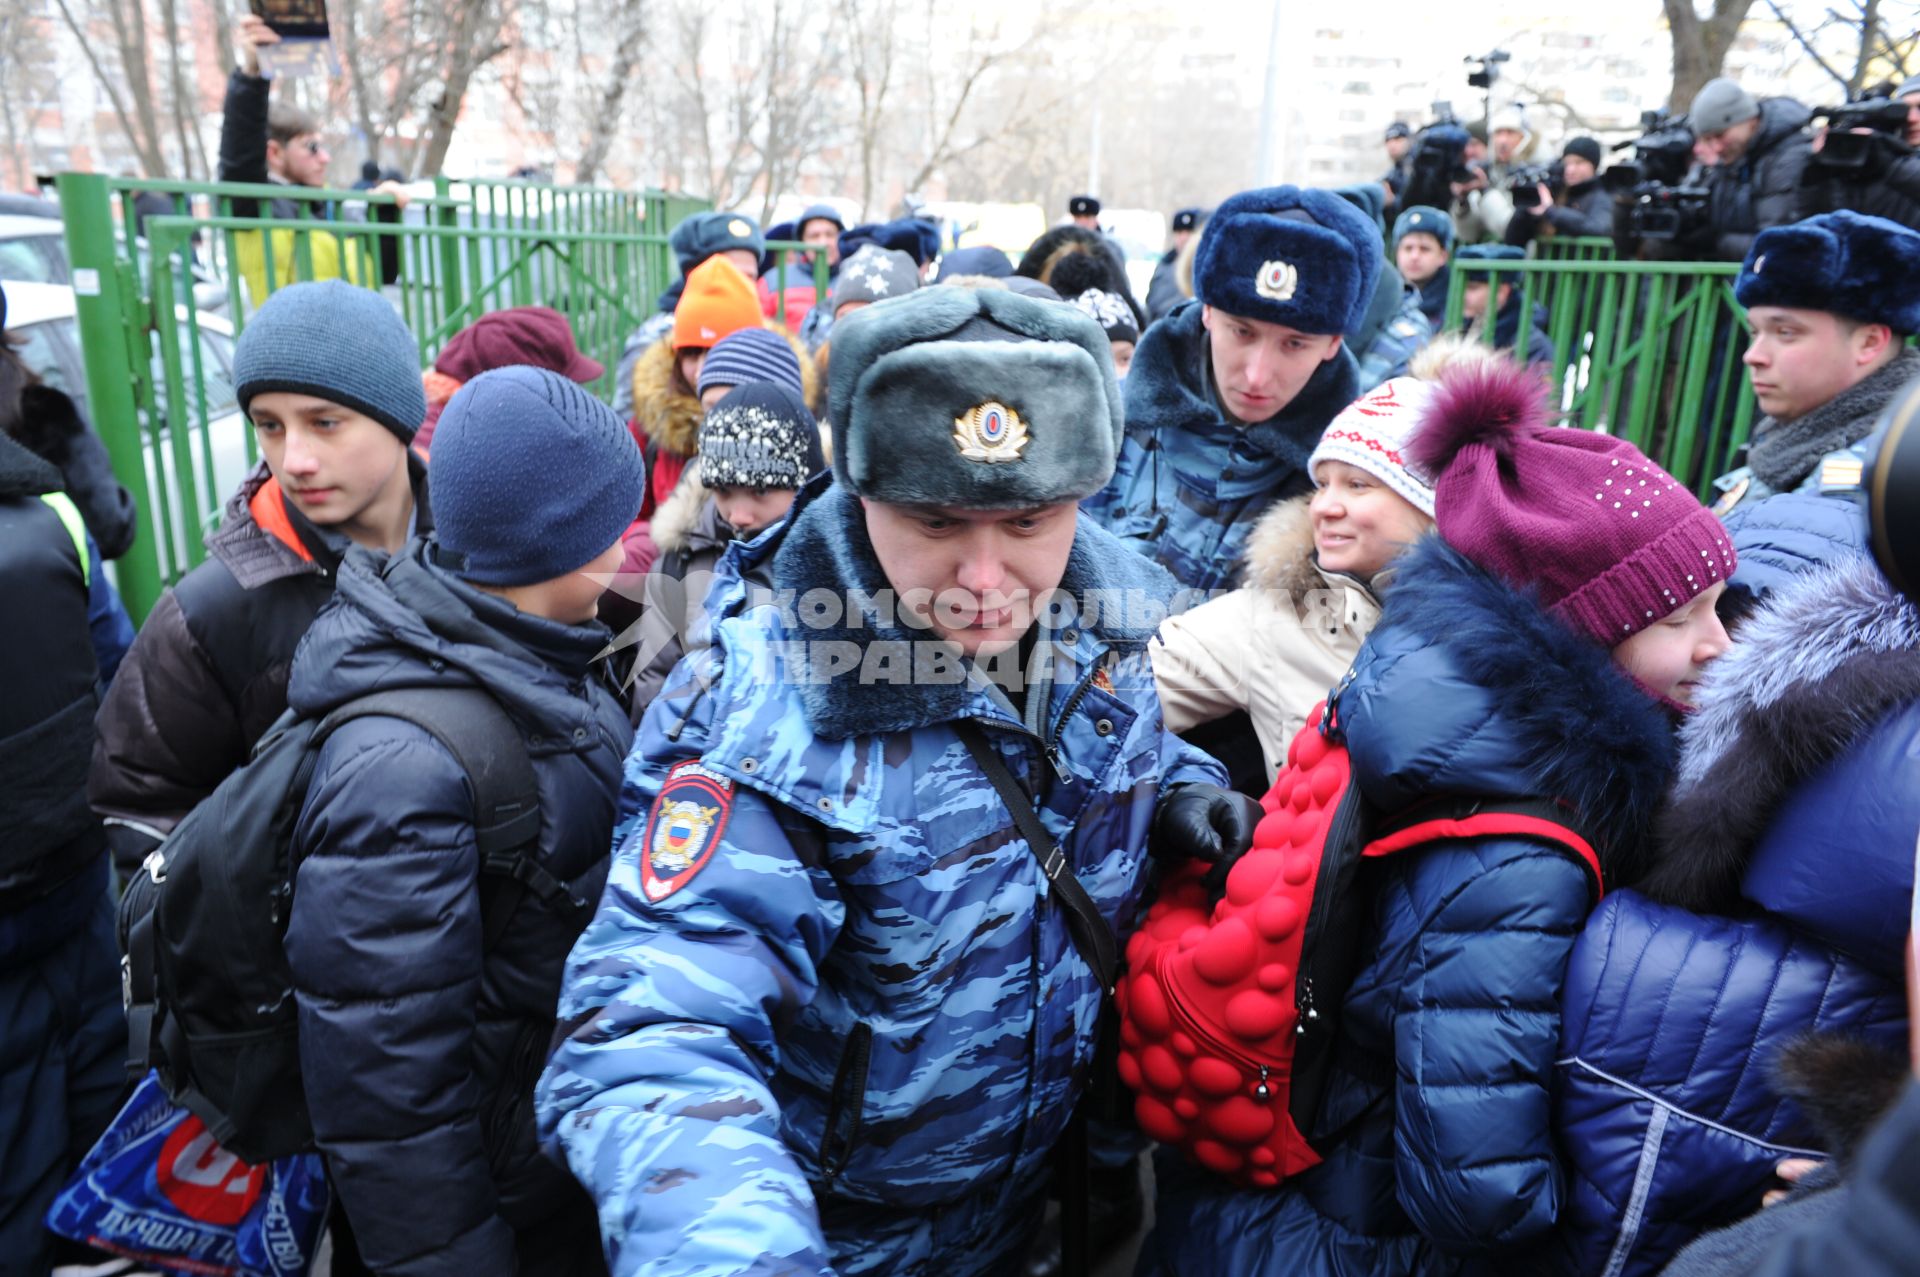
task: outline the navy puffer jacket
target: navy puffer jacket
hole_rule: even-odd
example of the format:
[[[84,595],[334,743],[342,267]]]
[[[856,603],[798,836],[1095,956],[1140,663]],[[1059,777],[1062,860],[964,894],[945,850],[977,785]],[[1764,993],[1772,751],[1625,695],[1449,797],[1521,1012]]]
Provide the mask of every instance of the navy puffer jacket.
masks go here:
[[[1497,836],[1433,841],[1386,858],[1360,880],[1375,900],[1359,952],[1368,956],[1345,1001],[1328,1087],[1311,1135],[1325,1162],[1275,1191],[1241,1191],[1163,1155],[1156,1232],[1142,1261],[1142,1273],[1298,1277],[1510,1271],[1508,1257],[1549,1233],[1565,1200],[1565,1176],[1550,1131],[1550,1088],[1560,1034],[1559,999],[1569,953],[1591,904],[1588,873],[1565,853],[1529,839]],[[1571,802],[1597,836],[1610,874],[1634,851],[1667,782],[1673,749],[1669,718],[1596,648],[1432,535],[1402,558],[1382,616],[1334,701],[1358,783],[1372,809],[1390,814],[1441,795],[1548,796]]]
[[[339,729],[322,749],[295,834],[297,890],[285,944],[299,1000],[302,1067],[316,1134],[366,1262],[383,1275],[514,1273],[516,1234],[584,1210],[577,1232],[594,1239],[593,1215],[577,1185],[536,1147],[531,1098],[550,1038],[564,960],[605,880],[622,761],[631,732],[621,702],[589,669],[609,634],[602,625],[568,626],[527,615],[433,567],[418,542],[392,560],[356,549],[343,562],[334,596],[299,647],[288,694],[293,710],[314,716],[373,691],[415,686],[479,685],[496,697],[525,735],[539,788],[543,824],[537,858],[585,907],[523,895],[499,943],[485,955],[471,795],[458,761],[421,728],[390,718],[358,718]]]
[[[1685,724],[1676,788],[1658,826],[1657,865],[1638,890],[1618,893],[1597,910],[1576,947],[1569,976],[1555,1117],[1574,1176],[1569,1210],[1542,1271],[1633,1276],[1658,1272],[1689,1240],[1756,1209],[1780,1158],[1821,1153],[1819,1110],[1852,1084],[1799,1083],[1791,1099],[1774,1072],[1785,1047],[1809,1031],[1878,1043],[1899,1059],[1907,1030],[1902,971],[1920,800],[1920,612],[1900,598],[1868,559],[1859,555],[1774,586],[1702,684],[1700,709]]]

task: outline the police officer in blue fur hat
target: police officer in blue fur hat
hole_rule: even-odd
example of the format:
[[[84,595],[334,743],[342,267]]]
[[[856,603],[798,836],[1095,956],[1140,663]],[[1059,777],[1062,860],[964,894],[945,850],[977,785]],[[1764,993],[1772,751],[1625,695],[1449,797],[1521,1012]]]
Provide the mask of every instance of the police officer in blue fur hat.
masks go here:
[[[728,551],[709,599],[708,654],[681,662],[647,713],[628,763],[613,867],[598,910],[569,959],[560,1014],[570,1026],[536,1092],[542,1131],[594,1197],[613,1272],[985,1275],[1009,1272],[1041,1220],[1056,1145],[1089,1082],[1104,984],[1098,936],[1117,944],[1139,905],[1148,850],[1218,856],[1249,841],[1259,805],[1219,789],[1220,769],[1165,731],[1144,646],[1175,583],[1076,510],[1109,477],[1122,435],[1122,406],[1103,331],[1077,309],[1000,291],[942,287],[880,301],[835,324],[830,396],[835,475],[808,485],[785,522]],[[751,606],[759,581],[801,606]]]
[[[1842,210],[1763,231],[1755,237],[1735,286],[1736,299],[1746,308],[1750,342],[1743,358],[1762,416],[1753,427],[1745,465],[1714,480],[1721,495],[1713,509],[1722,515],[1776,492],[1799,490],[1860,501],[1867,440],[1884,406],[1920,373],[1920,356],[1904,340],[1920,330],[1920,233],[1892,221]]]
[[[1193,262],[1194,299],[1147,329],[1127,380],[1127,429],[1114,479],[1083,508],[1193,590],[1232,585],[1247,534],[1270,503],[1310,489],[1305,463],[1328,423],[1358,392],[1358,368],[1341,337],[1360,318],[1372,297],[1382,260],[1379,235],[1368,216],[1334,193],[1283,186],[1239,193],[1222,204],[1207,223]]]

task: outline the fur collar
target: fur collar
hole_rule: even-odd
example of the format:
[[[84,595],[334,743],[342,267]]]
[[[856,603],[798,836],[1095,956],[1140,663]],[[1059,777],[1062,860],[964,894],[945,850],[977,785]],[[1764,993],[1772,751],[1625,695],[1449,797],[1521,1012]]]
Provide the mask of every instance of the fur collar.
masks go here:
[[[682,392],[676,385],[674,350],[670,333],[644,352],[633,368],[633,416],[651,441],[663,452],[680,457],[692,457],[697,451],[699,425],[703,414],[696,396]]]
[[[671,332],[641,354],[632,374],[634,418],[659,449],[676,456],[689,457],[697,455],[699,426],[704,414],[696,396],[681,393],[675,385],[675,363]],[[803,398],[817,416],[822,408],[822,372],[801,340],[769,321],[764,326],[785,339],[800,364]]]
[[[1339,710],[1359,769],[1363,755],[1401,759],[1397,798],[1412,802],[1432,794],[1499,793],[1548,796],[1571,803],[1600,849],[1609,885],[1631,877],[1671,772],[1675,737],[1667,713],[1614,664],[1609,653],[1546,613],[1528,592],[1514,588],[1473,563],[1435,534],[1428,534],[1399,559],[1379,623],[1339,696]]]
[[[670,495],[660,504],[649,525],[650,535],[662,554],[670,554],[685,549],[696,550],[711,547],[706,532],[709,491],[701,481],[698,458],[690,462]]]
[[[1240,500],[1271,493],[1290,471],[1304,474],[1307,460],[1327,424],[1358,395],[1358,366],[1346,345],[1318,367],[1293,400],[1267,421],[1245,426],[1229,422],[1211,394],[1207,339],[1199,302],[1187,302],[1147,330],[1124,385],[1129,433],[1147,447],[1164,449],[1164,460],[1188,482],[1222,500]],[[1219,473],[1225,448],[1241,446],[1231,480]]]
[[[1699,707],[1682,728],[1679,776],[1659,826],[1660,859],[1640,889],[1659,900],[1700,912],[1741,912],[1739,889],[1749,858],[1782,803],[1793,790],[1874,728],[1892,711],[1920,698],[1920,610],[1900,596],[1865,555],[1854,555],[1777,588],[1741,626],[1734,647],[1710,668],[1699,689]]]
[[[1248,538],[1244,553],[1245,568],[1242,583],[1244,587],[1284,593],[1298,601],[1306,592],[1329,589],[1354,589],[1373,594],[1358,578],[1323,571],[1316,562],[1309,506],[1311,493],[1274,504],[1260,519]]]
[[[890,587],[869,540],[859,500],[843,485],[816,480],[801,496],[773,559],[773,585],[798,597],[821,586],[878,595]],[[1143,597],[1165,604],[1177,590],[1172,576],[1111,536],[1082,515],[1060,588],[1075,598],[1099,600],[1098,616],[1089,633],[1108,649],[1142,649],[1158,624],[1149,606],[1109,606],[1110,601]],[[905,730],[964,717],[976,691],[970,682],[867,683],[850,676],[802,683],[798,689],[810,725],[819,736],[834,739]],[[928,633],[882,619],[870,608],[829,626],[808,629],[804,637],[811,641],[851,643],[863,649],[871,643],[928,641]],[[1093,645],[1083,641],[1072,650],[1082,661],[1091,658]]]

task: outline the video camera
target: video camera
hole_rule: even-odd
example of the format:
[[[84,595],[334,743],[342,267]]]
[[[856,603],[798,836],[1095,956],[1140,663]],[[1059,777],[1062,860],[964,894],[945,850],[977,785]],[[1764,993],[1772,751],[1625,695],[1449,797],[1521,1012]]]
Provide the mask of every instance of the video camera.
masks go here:
[[[1508,188],[1514,207],[1518,209],[1536,209],[1540,203],[1539,187],[1544,186],[1552,187],[1562,185],[1564,178],[1562,167],[1558,161],[1550,164],[1529,165],[1512,170],[1509,175]]]
[[[1458,122],[1448,101],[1433,102],[1435,119],[1421,131],[1408,158],[1408,180],[1400,195],[1400,206],[1426,205],[1446,210],[1453,202],[1452,185],[1475,181],[1476,170],[1463,159],[1470,136]]]
[[[1653,240],[1686,240],[1708,225],[1709,188],[1685,184],[1693,159],[1694,134],[1683,118],[1662,109],[1641,112],[1642,136],[1628,144],[1636,155],[1632,162],[1616,163],[1601,175],[1602,185],[1626,211],[1624,230],[1629,238]]]
[[[1463,62],[1475,68],[1468,73],[1467,81],[1470,87],[1488,91],[1499,78],[1501,65],[1509,61],[1511,56],[1508,51],[1497,48],[1484,55],[1465,57]]]
[[[1852,181],[1872,180],[1882,174],[1889,160],[1906,150],[1905,138],[1908,107],[1904,103],[1877,98],[1815,109],[1813,117],[1826,120],[1826,133],[1820,149],[1811,156],[1811,164],[1829,176]]]

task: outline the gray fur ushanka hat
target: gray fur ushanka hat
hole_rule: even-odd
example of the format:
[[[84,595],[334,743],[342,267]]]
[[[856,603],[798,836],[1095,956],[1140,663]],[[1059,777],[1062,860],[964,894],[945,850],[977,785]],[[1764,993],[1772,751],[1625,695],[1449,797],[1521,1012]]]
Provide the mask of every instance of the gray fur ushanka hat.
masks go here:
[[[1071,307],[996,290],[936,287],[872,305],[835,324],[829,394],[836,480],[860,496],[890,504],[990,509],[1029,508],[1084,498],[1103,487],[1113,474],[1124,425],[1124,409],[1106,334],[1091,318]]]

